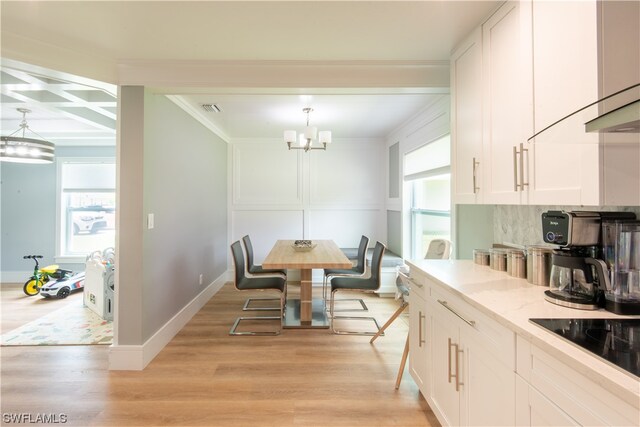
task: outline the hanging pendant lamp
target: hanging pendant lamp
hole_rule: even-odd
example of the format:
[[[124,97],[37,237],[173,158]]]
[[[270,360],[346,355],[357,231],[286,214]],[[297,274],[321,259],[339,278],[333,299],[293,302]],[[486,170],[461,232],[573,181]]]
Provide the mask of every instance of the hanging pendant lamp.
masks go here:
[[[26,114],[32,112],[25,108],[16,108],[23,116],[19,129],[8,136],[4,136],[0,137],[0,161],[19,163],[44,164],[53,162],[55,149],[53,143],[45,140],[39,135],[30,129],[26,120]],[[29,138],[25,137],[26,129],[41,139]],[[21,131],[23,136],[13,136]]]

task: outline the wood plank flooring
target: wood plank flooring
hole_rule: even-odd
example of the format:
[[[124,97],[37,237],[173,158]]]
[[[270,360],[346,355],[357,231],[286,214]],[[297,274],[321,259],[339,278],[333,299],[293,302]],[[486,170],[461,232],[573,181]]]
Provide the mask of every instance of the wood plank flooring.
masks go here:
[[[64,414],[68,417],[67,425],[94,426],[139,426],[162,425],[199,426],[440,426],[410,376],[406,372],[399,390],[394,390],[395,379],[407,332],[407,319],[404,314],[372,346],[366,336],[336,336],[325,330],[284,330],[282,335],[274,337],[230,337],[228,331],[247,297],[267,295],[236,291],[231,284],[226,284],[143,371],[108,371],[108,346],[1,347],[1,413]],[[393,299],[365,296],[366,305],[382,325],[400,304]],[[294,295],[296,286],[291,286],[290,295]]]

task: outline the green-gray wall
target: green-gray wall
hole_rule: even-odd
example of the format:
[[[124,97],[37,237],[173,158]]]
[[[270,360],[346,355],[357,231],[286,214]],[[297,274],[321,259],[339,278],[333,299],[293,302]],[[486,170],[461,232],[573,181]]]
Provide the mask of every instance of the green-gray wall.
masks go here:
[[[54,264],[56,236],[57,163],[38,165],[1,162],[0,166],[1,186],[0,211],[1,219],[1,260],[2,282],[12,282],[33,269],[33,261],[22,259],[23,255],[34,254],[44,255],[43,264]],[[106,157],[115,158],[115,147],[56,147],[56,158],[79,157]],[[64,268],[75,270],[84,270],[84,264],[59,264]]]
[[[227,144],[165,97],[136,86],[120,88],[121,128],[119,188],[120,192],[120,262],[117,345],[141,345],[179,312],[208,285],[227,270],[228,239],[227,234]],[[155,225],[150,231],[146,226],[148,213],[154,213]],[[199,284],[199,274],[203,274],[203,285]]]

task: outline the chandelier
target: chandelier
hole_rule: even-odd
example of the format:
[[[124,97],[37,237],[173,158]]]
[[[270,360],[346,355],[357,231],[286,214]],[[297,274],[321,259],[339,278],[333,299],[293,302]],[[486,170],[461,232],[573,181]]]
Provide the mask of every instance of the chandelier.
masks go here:
[[[302,110],[306,115],[306,126],[303,132],[298,135],[295,130],[284,130],[284,139],[287,144],[289,150],[294,149],[303,149],[306,153],[310,150],[326,150],[327,144],[331,144],[331,131],[322,131],[318,132],[317,128],[309,125],[309,116],[313,109],[307,107]],[[316,142],[322,145],[320,146],[313,146]]]
[[[26,114],[32,112],[24,108],[17,108],[17,111],[24,114],[18,130],[7,136],[0,137],[0,161],[19,163],[34,163],[32,164],[52,163],[54,158],[54,144],[45,140],[39,135],[30,129],[26,120]],[[24,136],[26,129],[42,139],[28,138]],[[22,130],[22,136],[13,136]]]

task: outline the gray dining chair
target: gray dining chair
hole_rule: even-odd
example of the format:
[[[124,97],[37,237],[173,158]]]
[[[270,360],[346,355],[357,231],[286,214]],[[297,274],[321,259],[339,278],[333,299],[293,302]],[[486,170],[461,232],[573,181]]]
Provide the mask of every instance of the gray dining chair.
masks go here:
[[[229,335],[279,335],[282,330],[282,323],[286,298],[286,281],[283,277],[279,276],[249,277],[245,274],[245,262],[244,255],[240,241],[236,241],[231,246],[232,257],[235,269],[234,280],[234,285],[237,290],[242,291],[275,291],[280,293],[280,308],[279,306],[280,316],[264,316],[238,317],[229,332]],[[240,323],[245,320],[252,320],[256,321],[271,320],[279,320],[279,329],[276,331],[257,331],[237,332],[236,330]]]
[[[261,277],[274,276],[283,276],[286,281],[287,274],[287,270],[275,269],[266,269],[259,265],[254,264],[254,255],[252,243],[249,235],[245,235],[242,239],[246,255],[246,261],[245,272],[250,276],[257,276]],[[266,307],[251,307],[251,304],[257,301],[261,302],[270,301],[276,301],[280,298],[247,298],[243,307],[243,311],[271,311],[278,310],[278,308]]]
[[[336,316],[334,309],[337,291],[354,291],[372,293],[379,289],[380,285],[382,258],[386,248],[384,244],[377,242],[373,252],[370,271],[370,278],[359,277],[341,276],[335,277],[330,280],[331,293],[330,300],[330,323],[332,332],[336,334],[369,335],[374,335],[381,330],[375,317],[351,316]],[[372,320],[377,328],[376,332],[365,332],[342,330],[336,330],[335,325],[335,319],[356,320]]]
[[[324,269],[323,286],[323,299],[326,307],[327,305],[327,288],[331,278],[338,277],[352,277],[363,276],[366,271],[366,256],[369,243],[369,238],[363,235],[362,234],[359,246],[356,261],[356,265],[349,269]],[[347,309],[334,311],[368,311],[368,308],[362,299],[342,299],[339,301],[358,301],[362,308],[353,310]]]

